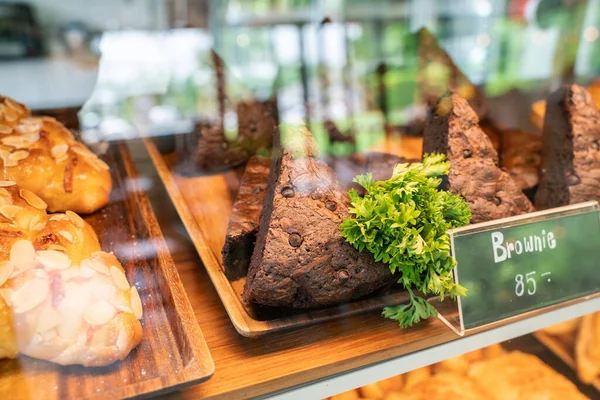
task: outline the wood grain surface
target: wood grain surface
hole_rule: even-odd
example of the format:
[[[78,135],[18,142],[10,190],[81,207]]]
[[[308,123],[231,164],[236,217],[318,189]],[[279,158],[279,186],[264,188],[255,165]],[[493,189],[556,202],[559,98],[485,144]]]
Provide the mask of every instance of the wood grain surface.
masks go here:
[[[242,298],[245,278],[232,282],[225,276],[221,253],[224,244],[228,222],[230,218],[233,200],[238,190],[241,174],[237,169],[219,173],[190,175],[179,173],[175,165],[175,153],[161,153],[152,139],[146,139],[145,143],[151,158],[183,222],[186,227],[210,277],[237,331],[243,336],[252,337],[308,325],[373,310],[380,310],[385,306],[399,304],[408,300],[408,294],[398,287],[382,290],[363,299],[328,308],[312,310],[294,310],[260,306],[246,303]],[[415,138],[411,138],[409,154],[415,156],[418,152],[413,149]],[[396,152],[401,152],[402,148],[397,146]],[[388,146],[387,151],[395,150]],[[407,156],[407,150],[402,155]]]
[[[156,393],[200,382],[209,378],[214,373],[214,364],[158,225],[149,202],[143,191],[144,180],[138,178],[133,162],[125,145],[114,144],[103,158],[111,167],[114,187],[109,205],[100,211],[85,218],[97,232],[103,250],[113,252],[121,262],[131,283],[138,287],[144,308],[143,328],[144,334],[142,342],[125,360],[104,368],[63,367],[46,362],[23,357],[13,360],[0,360],[0,399],[73,399],[80,398],[109,399],[129,397],[151,393]]]

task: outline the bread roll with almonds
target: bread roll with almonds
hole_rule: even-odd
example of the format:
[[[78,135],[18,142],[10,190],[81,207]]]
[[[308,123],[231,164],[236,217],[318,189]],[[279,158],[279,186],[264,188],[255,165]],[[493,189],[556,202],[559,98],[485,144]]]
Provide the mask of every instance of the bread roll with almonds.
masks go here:
[[[114,255],[101,251],[97,236],[89,224],[74,213],[47,215],[47,204],[32,192],[18,187],[13,182],[0,181],[0,358],[14,358],[18,353],[64,365],[104,366],[126,357],[142,339],[142,307],[137,289],[128,283],[122,267]]]
[[[32,117],[27,107],[8,98],[0,96],[0,167],[3,175],[0,179],[15,181],[21,188],[30,190],[43,199],[48,205],[48,210],[52,212],[69,210],[79,213],[92,213],[107,204],[112,183],[108,165],[101,160],[81,143],[75,140],[67,128],[51,117]]]

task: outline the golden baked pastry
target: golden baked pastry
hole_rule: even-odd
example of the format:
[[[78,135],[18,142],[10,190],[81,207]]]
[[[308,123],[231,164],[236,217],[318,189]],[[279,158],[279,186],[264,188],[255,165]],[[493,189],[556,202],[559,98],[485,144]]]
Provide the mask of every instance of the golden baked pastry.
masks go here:
[[[570,320],[547,327],[541,330],[543,332],[552,335],[568,335],[572,334],[577,331],[581,322],[581,318],[575,318]]]
[[[575,347],[575,357],[578,377],[583,383],[590,384],[600,376],[600,313],[594,313],[583,316],[577,337]]]
[[[368,384],[359,388],[358,391],[362,399],[382,399],[384,395],[384,392],[381,387],[379,382],[373,382],[375,383]]]
[[[397,375],[383,380],[378,382],[378,383],[381,388],[384,393],[391,392],[401,391],[404,387],[405,382],[405,378],[403,374]]]
[[[478,384],[471,379],[460,374],[448,372],[442,372],[418,383],[409,391],[394,395],[392,399],[403,400],[474,400],[489,399],[490,397]]]
[[[459,355],[461,356],[452,357],[437,363],[432,366],[434,373],[438,374],[445,372],[451,372],[463,375],[468,371],[470,365],[470,361],[463,355]]]
[[[330,398],[330,400],[360,400],[360,396],[359,395],[358,390],[351,390],[346,392],[345,392],[335,395]]]
[[[71,133],[61,123],[50,117],[32,117],[27,107],[8,98],[0,96],[0,165],[2,172],[0,179],[15,181],[21,188],[30,190],[43,199],[48,205],[48,210],[53,212],[70,210],[79,213],[92,213],[107,204],[112,183],[108,165],[101,160],[81,143],[75,140]]]
[[[587,399],[584,395],[580,393],[572,382],[548,366],[535,356],[517,351],[504,355],[475,363],[471,367],[467,375],[482,387],[489,395],[485,398],[501,400],[517,399],[522,400],[559,400],[568,399],[572,400]]]
[[[411,390],[414,386],[430,377],[432,371],[431,366],[428,366],[420,368],[407,372],[405,375],[405,390]]]
[[[97,237],[90,225],[74,213],[47,215],[45,202],[29,190],[20,188],[10,181],[0,181],[0,358],[13,358],[19,353],[64,365],[79,364],[86,366],[103,366],[125,357],[142,339],[141,317],[143,308],[136,287],[129,285],[122,267],[114,255],[101,251]]]

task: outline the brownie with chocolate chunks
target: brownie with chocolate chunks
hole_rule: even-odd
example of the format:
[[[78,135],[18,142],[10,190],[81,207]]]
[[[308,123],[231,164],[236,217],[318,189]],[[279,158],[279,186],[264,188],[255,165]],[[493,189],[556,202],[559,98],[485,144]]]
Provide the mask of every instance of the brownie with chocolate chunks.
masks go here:
[[[542,166],[539,185],[535,200],[536,206],[543,209],[594,200],[600,201],[600,114],[589,92],[583,87],[574,84],[561,87],[548,98],[544,121],[542,143]]]
[[[243,277],[247,274],[248,267],[254,247],[263,201],[265,196],[270,164],[270,158],[261,156],[253,156],[247,163],[233,207],[227,230],[225,242],[222,252],[223,264],[225,268],[225,274],[229,280],[236,280]]]
[[[450,163],[450,170],[443,188],[463,197],[472,211],[471,223],[477,223],[516,215],[534,211],[533,206],[509,174],[498,167],[498,156],[486,134],[479,128],[477,116],[466,100],[456,93],[448,93],[442,97],[432,109],[424,134],[423,153],[444,153]]]
[[[243,296],[246,301],[270,306],[304,308],[331,305],[365,296],[395,281],[386,264],[375,262],[371,255],[357,250],[340,236],[340,223],[349,216],[347,195],[340,186],[332,169],[323,162],[316,159],[316,144],[310,133],[305,127],[291,128],[281,146],[279,135],[275,136],[273,154],[268,183],[255,249],[251,261]]]

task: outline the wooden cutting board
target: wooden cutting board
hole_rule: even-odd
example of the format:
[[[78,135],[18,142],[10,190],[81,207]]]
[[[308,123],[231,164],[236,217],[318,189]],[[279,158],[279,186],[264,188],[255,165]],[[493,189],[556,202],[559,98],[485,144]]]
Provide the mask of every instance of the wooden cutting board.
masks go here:
[[[258,306],[244,302],[241,296],[245,282],[245,278],[230,282],[224,274],[221,254],[233,201],[237,193],[241,175],[240,169],[203,175],[184,175],[174,170],[175,153],[161,153],[153,139],[145,139],[145,145],[156,168],[198,252],[226,310],[237,331],[242,335],[248,337],[257,337],[265,334],[304,326],[382,308],[388,305],[399,304],[408,301],[408,294],[402,290],[396,289],[381,291],[363,299],[328,308],[311,310],[289,310]],[[417,146],[420,154],[420,138],[406,142],[412,153]],[[400,145],[393,147],[387,146],[386,150],[408,157],[414,154],[402,154]]]
[[[114,252],[126,271],[128,280],[138,288],[143,303],[144,315],[142,322],[144,334],[141,344],[124,360],[107,367],[97,368],[86,368],[79,366],[64,367],[22,356],[15,360],[0,360],[0,399],[72,399],[76,398],[111,399],[137,396],[154,392],[163,392],[202,382],[211,377],[214,371],[214,364],[152,210],[144,192],[145,181],[139,178],[126,146],[122,144],[112,144],[103,158],[111,167],[113,182],[110,204],[103,209],[84,218],[96,230],[103,250]]]

